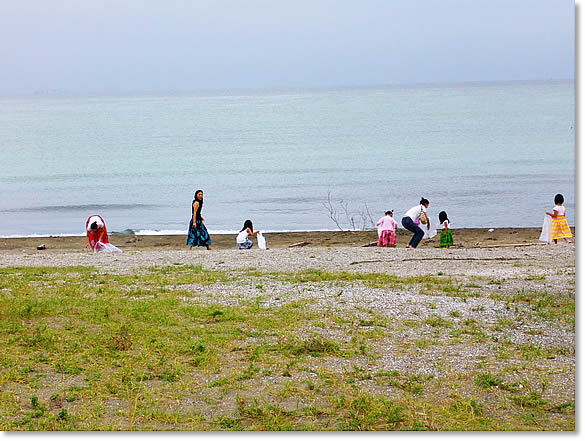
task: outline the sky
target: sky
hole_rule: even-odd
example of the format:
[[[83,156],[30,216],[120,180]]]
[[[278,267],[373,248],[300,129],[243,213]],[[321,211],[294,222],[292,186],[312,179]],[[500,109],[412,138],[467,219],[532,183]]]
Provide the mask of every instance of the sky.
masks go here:
[[[73,92],[156,91],[187,91],[223,88],[292,88],[487,81],[573,79],[575,70],[575,2],[571,0],[255,0],[96,0],[21,0],[0,2],[0,95],[22,94],[48,90]]]

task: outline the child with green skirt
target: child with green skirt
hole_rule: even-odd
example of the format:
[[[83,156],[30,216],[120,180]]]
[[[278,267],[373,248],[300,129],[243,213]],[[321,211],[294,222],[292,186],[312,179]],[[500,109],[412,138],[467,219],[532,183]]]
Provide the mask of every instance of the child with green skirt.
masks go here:
[[[439,214],[439,222],[443,227],[440,237],[440,244],[441,248],[449,248],[454,245],[453,239],[452,232],[449,228],[450,224],[449,220],[445,211],[441,211]]]

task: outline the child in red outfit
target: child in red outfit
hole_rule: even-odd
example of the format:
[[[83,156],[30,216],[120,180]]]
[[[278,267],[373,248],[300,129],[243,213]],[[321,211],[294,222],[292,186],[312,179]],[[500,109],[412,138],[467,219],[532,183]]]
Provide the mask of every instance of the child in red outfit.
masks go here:
[[[93,215],[88,218],[86,222],[87,240],[86,248],[88,245],[93,250],[95,250],[96,245],[99,241],[103,244],[109,243],[108,233],[106,228],[105,223],[102,217],[98,215]]]

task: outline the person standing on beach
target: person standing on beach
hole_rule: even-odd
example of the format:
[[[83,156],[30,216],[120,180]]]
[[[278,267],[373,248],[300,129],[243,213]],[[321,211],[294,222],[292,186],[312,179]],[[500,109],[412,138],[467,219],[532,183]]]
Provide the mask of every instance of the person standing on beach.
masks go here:
[[[209,250],[211,250],[211,240],[206,227],[203,222],[204,220],[201,214],[203,203],[203,190],[197,190],[194,195],[194,199],[192,203],[192,216],[189,225],[187,243],[191,251],[193,246],[204,246]]]
[[[413,207],[405,213],[402,219],[402,224],[404,228],[414,233],[414,234],[406,248],[416,248],[425,234],[422,228],[427,228],[426,229],[430,232],[430,225],[426,209],[429,207],[429,202],[426,198],[421,198],[419,205]],[[419,221],[424,227],[419,227],[416,222]]]
[[[546,212],[546,214],[552,218],[552,223],[550,232],[552,241],[556,244],[558,239],[564,239],[568,243],[572,242],[569,239],[573,236],[565,216],[566,210],[563,205],[564,201],[564,198],[562,194],[556,194],[554,200],[555,206],[551,212]]]
[[[451,228],[449,230],[450,222],[445,211],[441,211],[439,214],[439,222],[443,228],[440,237],[440,244],[441,248],[450,248],[454,243]]]
[[[380,220],[375,224],[380,227],[380,231],[378,245],[380,247],[389,247],[387,246],[396,247],[396,237],[395,232],[398,225],[396,221],[393,218],[393,210],[389,210],[385,212],[385,216],[380,219]]]

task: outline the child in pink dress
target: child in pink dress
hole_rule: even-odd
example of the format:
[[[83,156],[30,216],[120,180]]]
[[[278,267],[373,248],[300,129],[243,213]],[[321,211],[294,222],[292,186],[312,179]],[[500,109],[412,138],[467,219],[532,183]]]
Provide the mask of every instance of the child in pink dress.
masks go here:
[[[389,247],[387,246],[396,247],[396,237],[395,232],[398,224],[393,218],[393,210],[385,211],[385,216],[380,219],[376,224],[379,228],[379,237],[378,246],[381,247]]]

